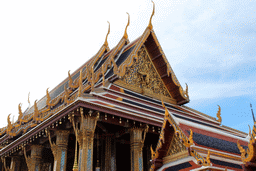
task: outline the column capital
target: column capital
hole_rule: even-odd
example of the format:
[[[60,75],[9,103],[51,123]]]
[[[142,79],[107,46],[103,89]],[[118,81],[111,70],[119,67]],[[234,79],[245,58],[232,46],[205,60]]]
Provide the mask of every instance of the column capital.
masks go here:
[[[31,145],[31,158],[36,158],[41,159],[42,158],[41,153],[42,155],[43,145]]]
[[[70,131],[68,130],[57,130],[56,133],[56,145],[59,146],[67,146],[68,144],[68,137],[70,133]]]

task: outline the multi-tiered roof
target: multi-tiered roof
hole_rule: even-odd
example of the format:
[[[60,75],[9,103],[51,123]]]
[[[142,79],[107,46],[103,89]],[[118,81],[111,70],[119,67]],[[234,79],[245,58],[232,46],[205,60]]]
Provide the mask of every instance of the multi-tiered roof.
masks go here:
[[[8,116],[8,126],[0,129],[0,143],[2,147],[0,151],[0,156],[8,156],[27,145],[29,140],[36,138],[43,133],[45,129],[58,122],[63,118],[70,116],[71,111],[79,106],[99,111],[103,120],[110,123],[109,115],[113,115],[120,125],[125,125],[124,120],[132,120],[140,123],[149,125],[149,131],[154,132],[156,127],[162,127],[158,144],[155,150],[152,149],[152,170],[168,168],[176,170],[185,169],[189,170],[198,168],[202,169],[225,170],[222,168],[227,168],[235,170],[242,170],[242,164],[246,164],[254,162],[255,158],[254,151],[254,143],[255,132],[249,137],[244,133],[221,125],[221,107],[217,113],[217,119],[204,114],[183,105],[189,102],[188,87],[184,91],[178,81],[160,45],[154,32],[151,20],[154,14],[154,9],[149,24],[142,35],[132,42],[128,40],[127,29],[129,25],[129,19],[123,36],[117,45],[111,49],[108,46],[107,38],[110,31],[109,30],[104,43],[97,53],[92,58],[79,68],[73,74],[68,73],[68,77],[50,92],[46,91],[46,96],[39,101],[35,101],[34,106],[23,113],[19,105],[19,118],[15,123],[11,123]],[[245,149],[249,146],[247,153]],[[255,126],[253,131],[256,131]]]

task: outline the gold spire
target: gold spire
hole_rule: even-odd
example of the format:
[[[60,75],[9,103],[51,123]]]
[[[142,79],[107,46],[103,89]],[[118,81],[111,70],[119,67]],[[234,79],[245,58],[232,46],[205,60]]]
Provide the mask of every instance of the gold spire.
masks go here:
[[[110,25],[109,21],[107,21],[109,25],[108,30],[108,32],[105,39],[104,46],[106,46],[107,48],[108,44],[107,39],[110,32]]]
[[[153,4],[153,9],[150,19],[148,26],[148,27],[151,31],[153,27],[152,22],[152,18],[155,12],[155,5],[153,1],[151,0],[151,1]]]
[[[127,29],[130,23],[130,16],[128,12],[127,11],[128,17],[128,22],[126,26],[123,38],[127,39],[128,38]]]
[[[221,113],[221,108],[218,104],[218,110],[217,114],[218,120],[217,121],[221,123],[222,122]]]

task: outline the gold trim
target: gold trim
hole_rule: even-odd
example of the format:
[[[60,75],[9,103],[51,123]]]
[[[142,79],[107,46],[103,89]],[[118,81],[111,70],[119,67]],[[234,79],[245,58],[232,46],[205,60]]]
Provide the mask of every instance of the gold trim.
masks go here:
[[[211,151],[211,155],[213,155],[226,158],[227,159],[232,159],[237,161],[241,161],[241,158],[237,156],[237,157],[229,155],[227,152],[227,154],[223,154],[219,152]],[[207,150],[206,149],[202,149],[197,147],[192,147],[192,149],[194,149],[199,152],[203,153],[207,153]]]
[[[145,90],[144,91],[142,89],[135,86],[126,84],[124,81],[121,80],[117,80],[113,83],[115,84],[126,89],[133,91],[137,93],[142,94],[143,91],[143,94],[143,95],[154,98],[160,100],[161,100],[161,96],[160,98],[159,94],[154,94],[149,91]],[[172,104],[177,104],[176,100],[170,98],[165,96],[162,97],[164,101]]]
[[[189,154],[187,150],[179,152],[178,153],[167,156],[163,158],[163,164],[165,164],[178,160],[186,157],[190,155]]]

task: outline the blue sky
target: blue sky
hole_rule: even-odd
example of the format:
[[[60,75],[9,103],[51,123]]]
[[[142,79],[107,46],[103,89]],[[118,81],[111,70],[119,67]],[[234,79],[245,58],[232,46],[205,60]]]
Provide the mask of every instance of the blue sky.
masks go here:
[[[28,0],[22,1],[0,1],[0,53],[1,61],[0,65],[1,81],[1,114],[0,127],[5,126],[7,115],[11,112],[16,118],[18,114],[18,103],[23,103],[22,110],[28,108],[27,97],[29,91],[31,95],[30,99],[31,103],[45,95],[45,91],[49,86],[51,90],[66,77],[68,70],[74,71],[95,54],[104,42],[107,31],[107,21],[111,22],[111,31],[108,39],[110,48],[114,47],[122,37],[127,21],[127,11],[131,17],[131,22],[128,28],[128,34],[131,41],[141,35],[147,26],[152,10],[152,4],[149,0],[111,1],[84,2],[79,0],[74,2],[64,1],[46,1],[39,2]],[[221,105],[223,124],[248,133],[248,124],[253,125],[250,107],[251,102],[256,114],[256,99],[255,95],[256,81],[255,77],[256,69],[256,60],[255,56],[256,44],[255,26],[256,8],[256,1],[242,0],[233,1],[229,0],[179,0],[157,0],[156,5],[156,12],[153,18],[153,28],[164,51],[181,85],[185,88],[185,82],[189,87],[190,103],[187,105],[215,118],[218,109],[217,105]]]
[[[256,99],[255,95],[256,81],[255,75],[256,71],[256,60],[255,53],[256,47],[255,16],[256,2],[246,1],[233,1],[224,0],[220,1],[192,1],[184,3],[180,9],[179,17],[167,18],[165,22],[170,22],[171,27],[162,30],[159,38],[170,63],[180,82],[182,83],[186,82],[189,86],[190,101],[189,106],[202,112],[215,117],[218,109],[217,105],[221,106],[222,112],[223,124],[248,133],[248,124],[253,125],[253,121],[250,108],[251,102],[256,112]]]

